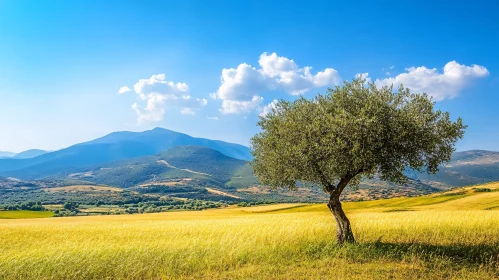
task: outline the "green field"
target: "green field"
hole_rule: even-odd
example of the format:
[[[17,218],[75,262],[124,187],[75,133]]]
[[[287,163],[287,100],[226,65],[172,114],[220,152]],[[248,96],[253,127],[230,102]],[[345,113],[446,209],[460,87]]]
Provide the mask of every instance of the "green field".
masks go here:
[[[24,219],[41,218],[45,218],[54,216],[53,212],[45,211],[30,211],[20,210],[17,210],[13,211],[0,211],[0,219]]]
[[[11,220],[0,220],[0,279],[244,279],[499,279],[499,184],[482,185],[491,192],[479,192],[469,188],[424,197],[406,198],[361,202],[345,203],[358,243],[353,245],[337,246],[335,242],[335,224],[325,205],[309,204],[283,204],[266,206],[163,213],[154,214]]]

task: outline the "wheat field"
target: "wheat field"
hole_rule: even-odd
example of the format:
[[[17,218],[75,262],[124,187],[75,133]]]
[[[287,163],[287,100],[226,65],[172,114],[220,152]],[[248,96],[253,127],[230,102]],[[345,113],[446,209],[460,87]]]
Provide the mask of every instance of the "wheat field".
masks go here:
[[[475,193],[469,188],[457,194],[351,203],[345,204],[358,244],[339,246],[335,244],[335,223],[325,204],[285,204],[265,206],[151,214],[34,219],[0,220],[0,279],[305,279],[499,279],[499,210],[483,210],[483,204],[499,203],[495,198],[498,192]],[[461,199],[472,201],[458,206]]]

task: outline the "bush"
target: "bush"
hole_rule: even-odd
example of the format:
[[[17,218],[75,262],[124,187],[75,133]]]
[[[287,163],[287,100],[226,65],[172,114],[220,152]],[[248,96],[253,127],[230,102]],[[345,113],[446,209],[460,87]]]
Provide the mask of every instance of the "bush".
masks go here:
[[[475,187],[474,192],[491,192],[493,191],[489,188],[476,188]]]

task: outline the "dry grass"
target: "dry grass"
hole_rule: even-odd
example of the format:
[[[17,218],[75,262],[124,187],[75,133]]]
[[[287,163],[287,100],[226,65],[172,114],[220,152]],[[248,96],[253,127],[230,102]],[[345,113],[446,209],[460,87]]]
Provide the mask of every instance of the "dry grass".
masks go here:
[[[172,186],[181,185],[185,185],[191,182],[193,180],[190,178],[184,178],[182,179],[177,181],[159,182],[148,183],[139,185],[139,187],[158,186]]]
[[[325,205],[292,204],[212,210],[197,212],[177,212],[136,215],[79,217],[23,220],[0,220],[0,279],[260,279],[499,279],[499,210],[469,210],[473,206],[449,207],[463,199],[486,199],[485,195],[496,195],[492,192],[459,196],[436,196],[354,203],[345,203],[358,244],[338,247],[334,241],[335,229],[333,220]],[[399,211],[403,208],[413,211]]]
[[[225,196],[233,198],[240,199],[241,197],[234,195],[218,190],[210,188],[206,188],[206,190],[210,193],[218,195]]]
[[[105,191],[118,192],[122,192],[123,190],[119,188],[102,186],[90,185],[75,185],[71,186],[59,187],[51,188],[47,188],[43,189],[44,191],[49,192],[72,192],[91,191]]]

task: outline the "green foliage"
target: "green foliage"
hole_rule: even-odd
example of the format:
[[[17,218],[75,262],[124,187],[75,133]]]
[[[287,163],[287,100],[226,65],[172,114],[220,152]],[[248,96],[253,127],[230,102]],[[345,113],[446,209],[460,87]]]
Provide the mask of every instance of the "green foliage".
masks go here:
[[[489,188],[476,188],[475,187],[474,192],[491,192],[493,191]]]
[[[394,93],[392,87],[377,88],[374,83],[367,84],[360,78],[328,90],[327,94],[317,96],[310,100],[301,98],[293,102],[280,100],[271,113],[261,118],[258,124],[263,130],[252,138],[253,167],[256,175],[262,183],[275,187],[295,188],[297,182],[322,186],[328,192],[335,190],[335,185],[345,178],[352,179],[351,185],[359,184],[361,176],[371,177],[376,174],[380,179],[395,182],[404,182],[408,179],[404,173],[407,167],[421,172],[425,166],[427,172],[435,174],[440,163],[450,160],[455,142],[463,136],[466,127],[460,118],[452,122],[448,112],[434,111],[434,104],[426,94],[414,94],[402,86]]]
[[[241,160],[229,157],[215,150],[209,148],[196,146],[181,146],[170,149],[154,156],[141,157],[98,166],[90,169],[90,176],[84,176],[85,180],[100,184],[109,185],[124,188],[129,188],[144,183],[152,181],[164,181],[187,178],[196,180],[202,184],[210,184],[219,186],[223,186],[233,177],[234,173],[245,165],[246,161]],[[251,174],[247,176],[255,177]]]
[[[9,210],[19,210],[38,211],[43,211],[47,210],[43,207],[41,202],[40,202],[26,201],[28,202],[19,203],[15,204],[7,205],[0,206],[0,209]]]
[[[178,168],[183,169],[187,169],[198,172],[204,173],[216,180],[218,180],[223,184],[231,179],[231,178],[235,172],[246,164],[246,161],[236,159],[227,156],[215,150],[209,148],[198,146],[179,146],[166,151],[160,155],[161,159]]]
[[[233,187],[237,187],[241,188],[259,185],[259,181],[258,180],[254,174],[253,169],[250,163],[247,163],[241,167],[234,172],[231,179],[226,185],[226,186],[231,188]]]
[[[77,209],[78,209],[79,205],[78,203],[74,202],[67,202],[63,204],[64,209],[71,211],[73,211]]]

